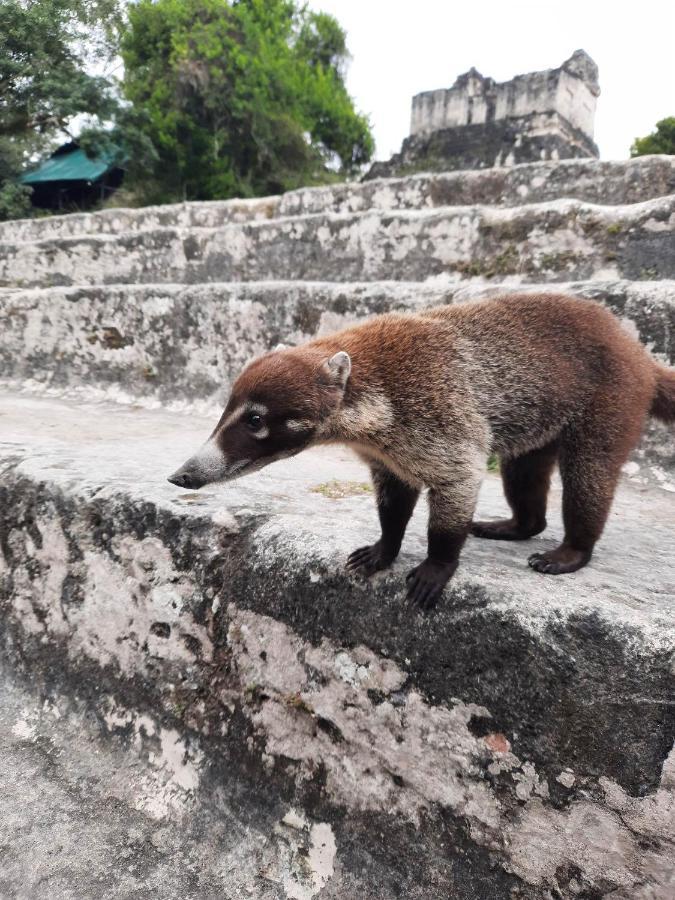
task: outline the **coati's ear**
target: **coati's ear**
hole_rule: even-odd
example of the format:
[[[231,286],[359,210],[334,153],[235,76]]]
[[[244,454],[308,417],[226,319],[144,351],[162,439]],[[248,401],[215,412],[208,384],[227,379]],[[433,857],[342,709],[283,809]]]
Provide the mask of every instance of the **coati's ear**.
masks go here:
[[[345,388],[351,372],[351,360],[349,355],[344,351],[340,351],[324,362],[322,368],[324,373],[332,384],[343,389]]]
[[[272,348],[272,352],[276,352],[281,351],[288,349],[289,349],[290,345],[285,343],[279,342]]]

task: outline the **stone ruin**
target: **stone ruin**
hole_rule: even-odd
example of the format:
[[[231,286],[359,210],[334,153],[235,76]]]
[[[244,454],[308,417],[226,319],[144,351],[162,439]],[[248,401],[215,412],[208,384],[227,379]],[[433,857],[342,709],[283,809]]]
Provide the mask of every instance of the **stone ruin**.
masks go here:
[[[417,171],[437,171],[457,169],[474,169],[539,161],[586,157],[596,158],[600,155],[593,139],[596,104],[600,93],[597,65],[585,51],[577,50],[559,68],[515,76],[511,81],[498,83],[473,68],[458,77],[451,88],[423,92],[412,98],[410,135],[404,141],[400,152],[387,162],[375,162],[366,177],[371,178],[405,174]]]
[[[279,197],[122,210],[3,223],[0,235],[0,897],[39,900],[123,897],[212,900],[544,900],[671,900],[675,881],[675,531],[675,449],[672,429],[652,427],[629,465],[591,566],[561,579],[537,575],[525,565],[529,552],[555,546],[562,534],[559,482],[553,483],[548,530],[525,545],[469,539],[459,569],[437,610],[426,617],[405,603],[404,575],[424,550],[426,519],[421,503],[394,569],[366,582],[347,575],[347,552],[373,539],[378,526],[366,468],[344,449],[317,449],[227,485],[179,491],[165,479],[209,434],[234,377],[247,361],[279,343],[298,343],[374,313],[456,303],[504,291],[558,289],[607,304],[663,361],[675,361],[675,157],[647,157],[625,162],[572,159],[299,190]],[[487,472],[478,505],[481,518],[505,514],[500,477]]]

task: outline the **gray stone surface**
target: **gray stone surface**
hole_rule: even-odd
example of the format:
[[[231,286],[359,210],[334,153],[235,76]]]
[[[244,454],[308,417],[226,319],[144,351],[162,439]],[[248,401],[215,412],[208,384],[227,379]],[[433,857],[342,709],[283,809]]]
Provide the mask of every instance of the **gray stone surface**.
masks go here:
[[[267,860],[277,863],[279,873],[291,879],[302,858],[292,848],[293,831],[279,821],[290,807],[279,809],[277,822],[272,819],[273,809],[257,808],[253,795],[245,816],[224,804],[212,811],[196,805],[173,771],[159,757],[154,765],[145,753],[122,736],[111,740],[88,709],[71,695],[60,694],[47,685],[17,677],[16,667],[0,660],[0,760],[0,896],[5,900],[102,900],[136,897],[175,900],[260,898],[266,900],[288,896],[260,873]]]
[[[494,204],[508,206],[566,198],[572,198],[606,205],[635,203],[675,193],[675,156],[646,156],[624,161],[603,161],[587,159],[534,163],[479,171],[443,172],[359,183],[347,183],[292,191],[280,196],[249,200],[198,202],[132,209],[112,209],[99,212],[0,222],[0,241],[4,243],[60,239],[74,236],[144,231],[164,227],[191,228],[216,227],[231,223],[310,214],[362,212],[368,210],[418,209],[462,205]]]
[[[597,65],[583,50],[578,50],[557,69],[527,73],[500,84],[473,68],[458,77],[451,88],[424,92],[416,95],[412,102],[410,135],[404,140],[401,151],[387,162],[375,163],[369,173],[369,177],[431,170],[478,169],[538,161],[600,156],[593,140],[595,108],[599,92]]]
[[[190,228],[195,227],[218,227],[225,224],[252,221],[277,216],[280,197],[273,196],[248,200],[240,199],[222,201],[192,202],[135,208],[112,208],[90,213],[77,213],[33,219],[11,220],[0,223],[0,242],[16,242],[42,240],[54,240],[81,235],[111,234],[149,230],[166,227]]]
[[[410,135],[426,134],[448,127],[457,127],[498,122],[535,114],[555,113],[584,135],[586,143],[586,156],[599,155],[593,143],[595,106],[600,92],[597,66],[584,50],[578,50],[558,68],[517,75],[509,81],[497,82],[492,78],[484,76],[474,68],[459,76],[451,88],[418,93],[412,100]]]
[[[187,402],[221,403],[233,380],[247,362],[281,342],[294,345],[351,324],[370,315],[490,297],[502,292],[551,290],[551,285],[513,284],[493,285],[477,279],[466,282],[437,280],[426,283],[406,282],[337,283],[329,282],[260,282],[195,285],[121,285],[0,291],[0,319],[4,331],[0,349],[0,376],[6,383],[29,384],[32,389],[87,390],[91,395],[130,401],[158,399],[164,406]],[[666,362],[675,363],[675,281],[593,281],[556,284],[553,289],[602,302],[612,309],[654,354]]]
[[[281,343],[296,344],[374,314],[470,300],[518,290],[547,290],[547,285],[491,285],[477,280],[466,283],[437,281],[423,284],[406,282],[364,283],[257,282],[202,285],[123,285],[0,292],[0,320],[5,331],[0,346],[0,384],[53,396],[73,396],[215,413],[236,377],[249,360]],[[675,282],[591,282],[561,284],[558,289],[606,303],[660,359],[675,363]],[[662,472],[675,471],[675,439],[671,429],[653,423],[636,457],[642,477],[661,477]]]
[[[325,188],[313,188],[287,193],[281,198],[280,215],[290,215],[327,212],[354,212],[366,210],[418,209],[465,205],[497,205],[509,207],[567,198],[608,205],[635,203],[675,193],[675,156],[650,156],[625,161],[569,160],[555,163],[543,162],[480,170],[448,171],[363,182],[359,185],[336,185]]]
[[[400,151],[386,161],[376,161],[368,171],[364,179],[399,177],[422,171],[475,170],[495,169],[529,163],[535,160],[563,160],[598,156],[597,146],[556,112],[540,112],[501,120],[439,129],[428,133],[413,134],[404,139]]]
[[[675,245],[673,241],[675,195],[631,205],[604,207],[573,200],[561,200],[509,209],[486,207],[444,207],[430,210],[311,215],[211,228],[160,228],[150,231],[78,237],[0,245],[0,286],[21,287],[77,284],[240,281],[285,279],[322,280],[423,280],[437,275],[478,276],[500,281],[506,276],[553,282],[591,278],[666,279],[675,277]]]
[[[105,875],[124,820],[132,831],[127,883],[142,892],[185,862],[186,896],[207,897],[215,880],[212,822],[226,844],[217,874],[238,890],[256,866],[262,880],[252,897],[487,897],[599,896],[664,899],[673,893],[673,726],[675,574],[672,493],[624,484],[592,565],[572,576],[546,580],[524,564],[533,546],[549,547],[560,535],[557,487],[548,532],[524,546],[469,540],[459,573],[438,610],[426,617],[404,603],[403,574],[423,554],[423,509],[415,516],[400,563],[370,584],[348,578],[342,568],[347,552],[376,534],[376,518],[362,465],[338,451],[312,452],[232,484],[196,494],[177,491],[163,479],[209,431],[213,422],[165,412],[6,397],[2,404],[0,607],[3,649],[44,691],[48,704],[24,709],[12,724],[9,763],[35,780],[17,817],[26,828],[3,841],[10,896],[25,883],[22,846],[40,847],[40,831],[61,805],[59,844],[70,858],[80,817],[96,817],[102,795],[121,798],[107,821],[92,827],[80,849],[93,858],[88,875],[81,861],[60,869],[58,855],[41,863],[52,896],[117,896],[93,890],[96,877]],[[53,709],[75,716],[88,707],[109,739],[115,736],[142,759],[137,770],[130,755],[115,780],[109,762],[119,744],[108,744],[98,778],[86,779],[90,750],[72,768],[42,735]],[[478,510],[496,516],[505,510],[497,479],[488,475]],[[148,816],[166,824],[158,853],[137,843],[154,834]],[[0,820],[17,823],[16,792],[8,790],[15,802]],[[180,856],[172,861],[165,849],[180,837]],[[197,858],[195,835],[205,834],[204,855]],[[180,819],[186,803],[198,818]]]

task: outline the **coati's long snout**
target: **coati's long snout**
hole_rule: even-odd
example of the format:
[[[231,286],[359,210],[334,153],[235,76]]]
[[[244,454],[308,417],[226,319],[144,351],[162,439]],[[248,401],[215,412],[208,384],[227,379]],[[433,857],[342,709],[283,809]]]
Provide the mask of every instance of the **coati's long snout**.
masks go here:
[[[624,461],[638,442],[649,415],[675,422],[675,370],[659,365],[610,312],[597,303],[556,294],[524,294],[438,308],[411,314],[389,313],[299,347],[267,354],[247,367],[236,381],[221,420],[205,445],[168,480],[190,490],[243,475],[316,444],[339,442],[349,445],[370,466],[382,533],[374,543],[356,550],[347,560],[347,569],[367,576],[390,565],[399,554],[406,528],[423,487],[429,489],[428,557],[408,574],[408,595],[423,608],[434,606],[455,570],[467,536],[505,540],[528,540],[544,530],[551,473],[559,466],[563,489],[564,540],[557,548],[529,555],[529,566],[540,574],[572,573],[588,563],[602,532]],[[476,502],[490,452],[497,455],[511,518],[498,521],[474,522]]]
[[[168,478],[169,482],[181,487],[191,490],[196,490],[207,484],[225,480],[228,476],[228,466],[227,461],[218,447],[212,441],[208,441],[198,452],[189,459],[175,472]]]

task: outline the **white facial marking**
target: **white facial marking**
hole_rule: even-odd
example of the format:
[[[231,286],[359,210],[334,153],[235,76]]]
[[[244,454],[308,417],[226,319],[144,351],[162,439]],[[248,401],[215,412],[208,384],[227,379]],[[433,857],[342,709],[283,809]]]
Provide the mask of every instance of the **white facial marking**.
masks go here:
[[[258,431],[253,433],[253,436],[257,439],[261,440],[267,438],[270,432],[268,426],[262,426]]]
[[[225,429],[241,417],[248,408],[246,404],[242,404],[230,413],[224,421],[218,430],[221,431]]]
[[[304,420],[288,419],[285,423],[286,428],[291,431],[298,432],[312,429],[312,423],[308,420]]]
[[[218,432],[222,432],[242,418],[246,412],[263,416],[267,415],[268,409],[264,404],[256,402],[245,402],[232,411],[218,428]],[[253,435],[257,438],[263,439],[269,435],[269,430],[263,425],[260,430]]]
[[[187,465],[198,470],[200,474],[207,478],[210,481],[216,481],[221,479],[226,476],[228,467],[226,458],[224,456],[222,451],[213,439],[209,439],[188,462]]]

